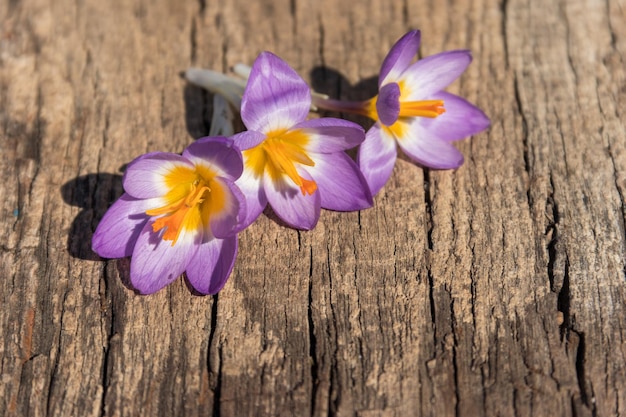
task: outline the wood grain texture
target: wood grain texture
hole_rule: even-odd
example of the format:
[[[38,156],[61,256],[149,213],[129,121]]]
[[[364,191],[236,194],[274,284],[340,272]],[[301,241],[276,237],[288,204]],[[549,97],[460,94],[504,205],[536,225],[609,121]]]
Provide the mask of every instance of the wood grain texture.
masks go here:
[[[8,0],[0,3],[0,243],[0,371],[0,415],[13,416],[437,416],[626,416],[626,307],[624,201],[626,189],[626,4],[624,0],[382,1],[231,0],[198,2],[127,0]],[[283,228],[269,211],[241,235],[238,262],[226,288],[215,297],[194,296],[182,279],[153,296],[137,296],[128,285],[129,260],[102,260],[90,251],[91,234],[109,205],[120,195],[123,167],[136,156],[154,150],[179,152],[193,139],[208,134],[212,104],[210,95],[185,83],[178,74],[191,65],[227,72],[234,63],[252,63],[258,52],[269,49],[283,58],[317,89],[339,98],[367,98],[376,93],[376,75],[387,50],[400,35],[413,28],[422,29],[421,56],[464,47],[473,51],[474,63],[450,89],[482,107],[492,120],[491,130],[457,144],[467,160],[457,171],[427,171],[401,156],[390,181],[377,197],[373,208],[356,213],[323,212],[318,226],[310,233]]]

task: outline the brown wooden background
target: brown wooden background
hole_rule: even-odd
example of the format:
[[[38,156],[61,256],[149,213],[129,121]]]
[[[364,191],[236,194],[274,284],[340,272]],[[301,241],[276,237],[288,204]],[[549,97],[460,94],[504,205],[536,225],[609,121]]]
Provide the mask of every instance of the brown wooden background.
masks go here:
[[[456,0],[444,1],[218,0],[1,0],[0,5],[0,357],[0,415],[13,416],[453,416],[626,416],[626,295],[625,266],[626,116],[626,1]],[[375,201],[375,208],[357,213],[324,212],[315,231],[299,232],[282,227],[265,214],[243,234],[237,266],[224,290],[216,297],[195,297],[182,280],[153,296],[137,296],[126,285],[129,260],[99,260],[90,250],[91,234],[109,204],[121,194],[121,169],[136,156],[152,150],[180,152],[190,141],[209,132],[211,95],[186,84],[178,73],[193,65],[224,71],[239,62],[250,64],[261,50],[272,50],[291,64],[307,81],[335,97],[364,98],[375,94],[375,76],[388,49],[398,37],[411,28],[422,29],[422,55],[469,47],[475,56],[472,66],[450,89],[481,106],[492,119],[492,129],[458,145],[466,156],[466,165],[454,172],[425,171],[402,158],[391,180]]]

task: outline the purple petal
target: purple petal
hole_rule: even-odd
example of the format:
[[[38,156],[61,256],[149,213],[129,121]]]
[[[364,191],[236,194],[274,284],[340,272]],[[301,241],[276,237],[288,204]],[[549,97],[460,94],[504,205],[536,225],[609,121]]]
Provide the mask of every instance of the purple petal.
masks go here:
[[[394,82],[385,85],[380,88],[376,103],[376,108],[380,122],[384,125],[390,126],[397,121],[400,111],[400,86]]]
[[[389,82],[397,81],[402,72],[408,67],[416,55],[419,48],[421,35],[419,30],[414,30],[406,34],[394,44],[385,58],[381,67],[379,78],[379,87]]]
[[[184,151],[182,156],[196,165],[202,165],[217,173],[215,175],[230,177],[234,179],[238,178],[241,174],[243,170],[243,163],[241,153],[230,139],[219,137],[205,137],[197,140],[188,146]]]
[[[389,179],[393,170],[397,156],[396,143],[392,135],[377,122],[367,133],[365,140],[359,149],[357,161],[360,168],[369,186],[372,195],[376,195]]]
[[[458,96],[445,92],[440,92],[432,96],[432,99],[439,99],[444,101],[445,113],[435,118],[419,118],[419,124],[421,129],[420,136],[437,138],[446,141],[453,141],[462,139],[478,133],[488,128],[490,124],[490,120],[480,109]]]
[[[349,156],[343,152],[339,152],[332,154],[310,155],[315,162],[315,166],[306,168],[317,184],[321,199],[321,207],[327,209],[339,211],[348,211],[359,210],[371,207],[373,203],[372,196],[368,185],[359,168]]]
[[[221,203],[223,204],[223,208],[218,212],[210,212],[210,224],[211,232],[215,237],[220,239],[228,237],[234,234],[238,229],[241,220],[246,213],[245,206],[245,197],[232,180],[220,177],[216,177],[211,181],[210,185],[212,192],[216,194],[218,186],[220,189],[219,194],[223,195],[224,199]]]
[[[459,50],[440,53],[423,59],[410,66],[401,76],[405,80],[402,101],[429,100],[433,94],[438,92],[444,89],[461,75],[470,63],[472,59],[470,52],[466,50]]]
[[[398,138],[398,144],[407,155],[416,162],[424,166],[437,169],[452,169],[457,168],[463,164],[464,158],[462,154],[452,145],[435,137],[424,136],[419,121],[421,120],[413,119],[402,138]]]
[[[131,197],[128,193],[124,193],[107,211],[97,227],[92,239],[92,248],[99,256],[107,258],[119,258],[129,256],[132,254],[135,243],[144,225],[149,218],[144,212],[151,208],[150,204],[150,200],[142,200]]]
[[[166,177],[169,173],[177,168],[194,169],[194,165],[181,155],[169,153],[155,153],[149,156],[140,157],[134,161],[128,166],[123,179],[123,185],[126,192],[136,198],[154,198],[163,196],[170,190],[166,183]]]
[[[248,130],[266,133],[277,130],[287,129],[306,118],[308,114],[311,102],[310,89],[301,77],[285,62],[270,52],[262,52],[254,63],[242,98],[241,117]]]
[[[307,151],[319,153],[332,153],[353,148],[362,143],[365,137],[363,128],[355,123],[340,119],[332,118],[320,118],[313,119],[300,123],[293,127],[293,130],[301,129],[304,134],[308,135],[310,140],[305,147]]]
[[[259,145],[266,139],[266,135],[262,133],[248,130],[237,134],[232,137],[232,139],[236,147],[242,151],[253,148]]]
[[[267,199],[262,184],[262,176],[259,177],[255,177],[251,169],[246,169],[240,178],[234,183],[239,187],[245,198],[245,213],[241,215],[242,220],[237,230],[243,230],[255,221],[265,208],[267,204]]]
[[[231,273],[234,266],[238,248],[238,244],[237,235],[224,239],[212,239],[200,245],[198,250],[187,266],[186,273],[188,281],[195,290],[203,294],[214,294],[218,292],[222,289]]]
[[[131,260],[131,283],[141,294],[151,294],[161,289],[172,282],[183,273],[199,247],[202,239],[202,233],[198,231],[182,231],[176,243],[172,246],[172,241],[164,240],[159,236],[163,233],[156,233],[151,230],[153,221],[149,221],[145,225],[139,236],[135,245]]]
[[[318,189],[311,195],[306,194],[302,195],[301,190],[287,177],[274,181],[267,173],[262,181],[267,199],[276,214],[286,223],[292,227],[299,229],[309,230],[316,226],[320,213],[320,193]],[[310,175],[302,170],[298,170],[298,174],[302,177],[308,180],[313,180]]]

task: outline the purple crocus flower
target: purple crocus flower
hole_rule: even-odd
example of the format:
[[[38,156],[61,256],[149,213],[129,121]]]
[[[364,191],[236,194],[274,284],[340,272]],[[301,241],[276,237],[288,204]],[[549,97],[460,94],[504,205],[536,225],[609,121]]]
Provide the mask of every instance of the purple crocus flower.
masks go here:
[[[440,53],[412,63],[418,51],[420,42],[420,32],[416,30],[406,34],[392,47],[382,65],[379,77],[379,95],[365,102],[345,102],[329,99],[317,99],[314,104],[326,109],[360,114],[377,121],[366,134],[366,139],[359,149],[358,163],[374,195],[382,188],[391,175],[397,156],[396,142],[411,159],[424,166],[437,169],[451,169],[459,167],[464,161],[463,155],[450,143],[482,131],[490,125],[490,121],[481,110],[458,96],[442,91],[465,71],[472,58],[468,50],[459,50]]]
[[[243,152],[244,172],[236,182],[246,197],[247,214],[242,228],[252,223],[269,203],[275,212],[284,222],[293,227],[306,230],[314,228],[319,218],[320,207],[340,211],[349,211],[367,208],[373,204],[372,197],[366,182],[357,165],[343,150],[358,146],[364,139],[364,131],[360,126],[344,120],[329,118],[306,120],[311,104],[311,94],[309,88],[302,78],[281,59],[269,52],[260,53],[253,66],[242,98],[241,117],[248,130],[235,136],[233,140]]]
[[[210,137],[198,140],[187,147],[182,155],[169,153],[154,152],[141,156],[129,164],[123,178],[124,194],[108,210],[95,231],[92,242],[93,250],[102,257],[113,258],[132,256],[130,272],[131,283],[140,292],[146,294],[154,293],[170,283],[185,271],[189,282],[197,292],[205,294],[216,294],[224,285],[232,270],[237,252],[238,244],[236,232],[241,215],[245,212],[245,199],[234,182],[242,173],[243,167],[241,154],[227,138]]]

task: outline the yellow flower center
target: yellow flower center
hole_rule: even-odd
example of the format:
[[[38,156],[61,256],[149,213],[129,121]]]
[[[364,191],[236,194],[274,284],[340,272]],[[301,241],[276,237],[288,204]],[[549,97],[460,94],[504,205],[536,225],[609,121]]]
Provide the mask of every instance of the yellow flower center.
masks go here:
[[[431,100],[405,101],[402,99],[407,97],[409,93],[409,89],[402,80],[398,84],[400,91],[400,108],[398,118],[398,120],[409,117],[423,117],[434,118],[446,112],[443,100]],[[379,120],[378,113],[376,107],[378,96],[375,96],[367,102],[360,114],[370,118],[376,121]]]
[[[267,172],[271,179],[275,181],[280,180],[283,175],[287,175],[300,189],[303,195],[307,194],[312,195],[317,189],[317,185],[314,181],[306,179],[299,175],[296,168],[296,163],[308,166],[315,166],[314,162],[308,155],[304,149],[309,140],[308,135],[300,130],[276,130],[268,133],[266,139],[259,145],[251,149],[243,151],[243,154],[246,166],[258,177]]]
[[[169,190],[164,199],[166,203],[164,206],[146,211],[148,216],[159,216],[152,225],[153,232],[158,232],[162,229],[166,229],[161,237],[165,240],[171,240],[173,247],[178,239],[182,230],[192,230],[208,225],[208,221],[211,214],[222,209],[225,205],[225,191],[221,185],[212,179],[216,174],[206,167],[196,166],[195,169],[180,166],[175,168],[166,175],[165,182]]]

